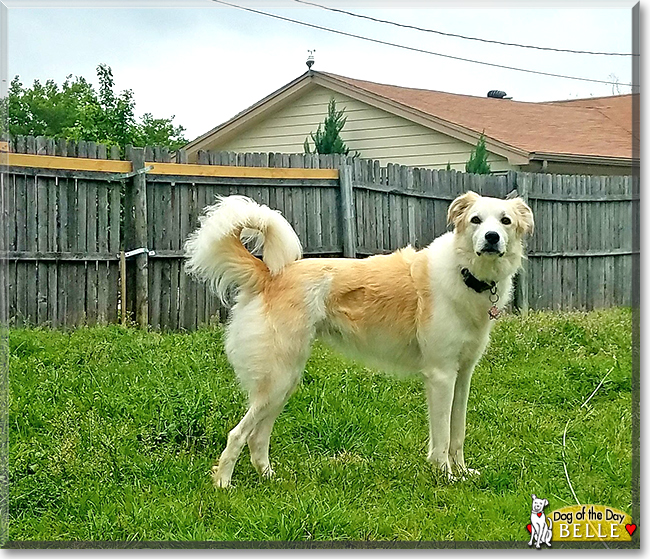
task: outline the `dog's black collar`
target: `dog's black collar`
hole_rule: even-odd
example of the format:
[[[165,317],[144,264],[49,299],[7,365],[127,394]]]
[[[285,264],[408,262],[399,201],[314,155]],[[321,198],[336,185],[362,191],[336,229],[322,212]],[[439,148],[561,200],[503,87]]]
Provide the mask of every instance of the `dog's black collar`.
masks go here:
[[[466,268],[462,268],[461,273],[463,277],[464,282],[468,287],[472,289],[478,293],[482,293],[488,290],[492,291],[496,286],[496,282],[493,281],[488,283],[478,279]]]

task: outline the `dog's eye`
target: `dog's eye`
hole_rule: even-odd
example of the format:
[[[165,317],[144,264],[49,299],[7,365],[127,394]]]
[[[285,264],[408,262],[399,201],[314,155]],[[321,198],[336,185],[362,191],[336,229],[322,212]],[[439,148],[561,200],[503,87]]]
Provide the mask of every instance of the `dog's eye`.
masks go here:
[[[471,223],[476,224],[480,224],[481,222],[481,220],[479,216],[473,216],[470,221]]]
[[[510,218],[506,216],[505,216],[501,219],[501,223],[505,225],[510,225],[512,222]]]

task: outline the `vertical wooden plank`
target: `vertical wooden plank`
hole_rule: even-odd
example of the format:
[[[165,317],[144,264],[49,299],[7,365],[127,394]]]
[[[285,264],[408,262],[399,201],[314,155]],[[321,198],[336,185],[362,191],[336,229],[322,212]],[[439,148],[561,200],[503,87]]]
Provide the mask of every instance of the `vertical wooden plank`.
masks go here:
[[[109,235],[108,250],[112,256],[116,256],[120,253],[122,248],[121,237],[121,194],[122,184],[116,181],[107,185],[109,198]],[[108,289],[110,294],[107,307],[107,322],[118,322],[119,318],[118,313],[118,304],[119,306],[119,316],[126,302],[121,300],[121,287],[120,264],[117,262],[111,262],[108,271]],[[119,152],[116,154],[111,149],[111,158],[115,155],[119,156]]]
[[[376,224],[376,217],[375,213],[376,203],[376,193],[369,190],[364,190],[364,214],[361,222],[364,228],[364,234],[366,250],[372,254],[377,253]],[[362,160],[361,165],[362,179],[365,184],[373,184],[371,160]]]
[[[26,148],[26,137],[23,135],[18,135],[16,136],[15,145],[16,153],[24,154],[27,153]]]
[[[185,306],[184,321],[184,327],[191,331],[196,329],[198,325],[198,306],[197,302],[198,292],[198,283],[183,273],[187,289],[187,296],[182,298]],[[183,206],[187,208],[182,224],[182,236],[186,240],[191,232],[199,225],[198,218],[199,213],[198,200],[198,189],[196,184],[187,185],[186,200]]]
[[[556,217],[558,221],[554,222],[555,237],[558,254],[564,251],[565,244],[565,238],[567,230],[567,203],[563,202],[557,203],[556,201],[553,205],[557,208],[556,213]],[[560,288],[554,291],[554,310],[560,310],[563,308],[563,301],[565,293],[566,283],[565,271],[566,259],[561,257],[556,257],[554,260],[554,274],[555,280]],[[563,197],[565,191],[566,175],[554,175],[554,192]],[[558,228],[557,224],[565,224]]]
[[[615,306],[626,306],[626,300],[625,293],[631,284],[631,278],[626,275],[626,268],[625,263],[627,258],[624,256],[618,258],[615,268]],[[625,210],[627,202],[614,203],[615,208],[612,217],[616,229],[614,238],[612,242],[613,246],[621,250],[625,250],[625,242],[623,230],[624,225],[630,229],[631,219],[626,221]],[[625,177],[616,177],[614,191],[618,196],[625,196],[626,192],[625,187]]]
[[[352,183],[352,167],[348,165],[344,165],[339,169],[340,177],[340,184],[341,210],[342,212],[341,219],[343,226],[343,256],[347,258],[356,258],[356,242],[354,197],[354,193]]]
[[[402,228],[402,214],[400,204],[400,197],[396,194],[388,194],[388,231],[390,242],[389,251],[397,250],[400,246],[401,241],[400,232]],[[397,175],[398,167],[390,162],[387,167],[386,176],[388,181],[388,185],[391,189],[397,189],[398,185]]]
[[[608,291],[609,297],[608,306],[619,306],[621,281],[620,273],[623,261],[622,257],[614,256],[608,260],[610,260],[608,267],[608,274],[610,287]],[[610,228],[608,234],[608,244],[610,252],[620,249],[619,234],[620,218],[619,214],[620,202],[610,201],[606,206]],[[607,186],[608,196],[619,196],[621,193],[619,189],[620,177],[612,176],[607,179]]]
[[[23,251],[27,251],[27,177],[23,175],[16,175],[15,180],[16,244],[16,250]],[[25,324],[27,319],[27,264],[24,262],[16,262],[16,282],[17,286],[16,297],[16,319],[15,324],[19,326]]]
[[[405,197],[407,209],[407,243],[414,247],[418,245],[418,224],[417,199],[412,196],[407,196]],[[403,176],[404,180],[403,187],[406,192],[412,193],[415,189],[416,170],[411,167],[405,167],[405,172]]]
[[[98,182],[96,187],[97,189],[97,225],[98,229],[97,242],[97,249],[100,254],[110,255],[109,246],[109,237],[110,233],[109,224],[109,195],[110,183],[106,182]],[[110,268],[111,264],[110,261],[99,261],[97,268],[97,321],[101,324],[105,324],[109,321],[108,317],[109,301],[113,296],[115,287],[109,287]],[[105,151],[105,146],[98,146],[98,155],[102,154],[102,147]]]
[[[603,308],[605,305],[605,257],[595,257],[593,261],[594,277],[596,280],[592,285],[593,300],[594,308]],[[592,218],[594,225],[594,233],[595,249],[602,252],[605,247],[604,243],[603,212],[603,208],[604,204],[600,202],[592,203],[594,207],[592,214]],[[601,197],[605,195],[604,177],[594,176],[593,184],[595,188],[591,191],[594,196]]]
[[[17,244],[17,233],[16,229],[18,224],[16,206],[16,174],[2,175],[6,178],[8,191],[6,201],[4,218],[6,239],[6,249],[15,252]],[[17,263],[8,261],[7,266],[7,324],[12,325],[16,323],[17,311],[17,304],[16,300],[17,290]]]
[[[601,204],[601,210],[600,214],[602,222],[601,236],[602,248],[604,252],[611,252],[613,247],[612,238],[614,231],[613,225],[610,219],[610,215],[614,202],[606,202]],[[613,305],[614,276],[613,271],[614,257],[603,257],[603,305],[607,308]],[[611,177],[605,176],[601,178],[602,195],[607,198],[612,192]]]
[[[543,217],[545,241],[544,252],[552,252],[556,245],[554,235],[554,227],[553,223],[554,211],[553,203],[545,202],[541,207],[543,210]],[[543,286],[550,285],[557,285],[554,281],[554,273],[555,258],[543,258],[542,262],[543,266]],[[541,290],[543,305],[543,309],[553,309],[554,299],[554,295],[553,290]],[[549,174],[544,174],[541,186],[541,190],[543,194],[553,194],[553,177]]]
[[[432,204],[432,210],[433,214],[432,223],[432,239],[446,232],[447,210],[447,205],[444,200],[433,199]],[[431,170],[431,179],[430,192],[436,195],[445,196],[445,189],[448,185],[448,177],[449,171]]]
[[[59,214],[58,193],[59,191],[57,178],[49,178],[46,186],[48,202],[47,231],[48,231],[47,248],[48,252],[58,252],[58,223],[60,219]],[[52,328],[57,328],[61,321],[60,315],[58,314],[59,266],[58,262],[51,262],[47,264],[48,278],[48,287],[47,302],[48,322]],[[55,155],[57,147],[53,139],[48,139],[47,146],[47,155]]]
[[[324,218],[323,211],[323,193],[324,189],[320,187],[310,187],[308,190],[312,191],[313,212],[312,217],[312,227],[313,243],[318,250],[322,250],[324,243],[324,227],[323,222]],[[319,168],[319,160],[318,155],[313,154],[309,156],[311,168]]]
[[[206,284],[202,283],[197,285],[197,296],[196,300],[197,312],[197,328],[203,327],[209,324],[209,316],[207,306],[207,301],[210,295],[209,290]],[[200,214],[207,205],[207,190],[203,185],[199,184],[197,186],[197,203]]]
[[[98,188],[97,181],[93,180],[87,180],[84,185],[86,192],[86,254],[98,253]],[[98,323],[99,275],[99,261],[87,261],[86,270],[87,300],[86,309],[86,323],[91,326]],[[88,142],[87,147],[88,158],[93,159],[97,159],[97,144],[94,142]]]
[[[159,183],[147,184],[146,191],[147,222],[148,248],[155,251],[163,248],[160,236],[160,231],[164,226],[162,222],[159,218],[162,214],[160,209],[157,205],[159,201],[158,195]],[[149,293],[148,302],[148,323],[150,327],[155,330],[160,330],[160,321],[161,275],[161,263],[159,259],[151,258],[148,261],[148,289]],[[149,158],[145,151],[145,161],[154,161],[156,156],[154,151]]]
[[[515,290],[513,304],[518,313],[524,316],[529,312],[529,273],[528,258],[522,259],[520,270],[516,275],[515,286]],[[512,190],[517,189],[519,196],[526,204],[530,205],[528,196],[529,188],[528,182],[530,178],[524,173],[515,173],[514,171],[508,173],[508,186],[506,190]],[[524,255],[528,254],[528,239],[524,239]]]
[[[38,185],[37,177],[26,177],[27,197],[27,244],[26,248],[28,252],[38,252]],[[38,263],[32,262],[25,262],[27,277],[27,313],[26,317],[30,324],[38,324],[39,287],[38,282]]]
[[[190,215],[192,210],[190,206],[191,198],[190,186],[186,183],[178,183],[179,195],[179,208],[180,212],[179,219],[179,232],[180,246],[184,251],[184,245],[190,233]],[[187,315],[187,300],[189,296],[190,281],[185,271],[185,260],[183,257],[180,262],[179,271],[179,291],[178,300],[179,328],[185,329],[189,329]]]
[[[313,248],[308,244],[307,232],[307,225],[305,199],[305,189],[302,187],[291,187],[292,200],[293,206],[293,222],[294,228],[307,253]],[[292,168],[302,168],[304,161],[302,154],[289,154],[289,166]]]
[[[88,252],[88,181],[80,179],[76,181],[77,207],[78,219],[77,224],[75,252],[87,254]],[[75,264],[76,282],[77,293],[83,293],[83,297],[79,298],[76,303],[77,310],[75,325],[87,324],[88,314],[89,300],[89,273],[88,269],[91,264],[87,262]],[[83,158],[87,158],[89,153],[89,144],[85,141],[79,141],[77,145],[77,156]]]
[[[169,329],[178,330],[180,326],[179,321],[179,285],[181,269],[179,258],[170,259],[170,310]],[[182,241],[180,235],[180,218],[181,210],[179,200],[180,189],[178,184],[173,183],[171,186],[171,201],[172,209],[170,221],[170,249],[180,252],[182,249]]]
[[[577,305],[579,309],[587,309],[587,273],[586,258],[577,256],[576,261],[577,289],[576,287],[577,297]],[[586,211],[584,202],[578,202],[576,205],[576,225],[577,229],[576,242],[576,250],[581,253],[587,250],[587,240],[588,231],[586,225]],[[577,196],[584,197],[587,193],[587,177],[584,175],[579,175],[577,185]]]
[[[377,192],[372,193],[373,207],[373,212],[371,216],[371,221],[373,244],[374,251],[377,253],[384,253],[384,220],[383,216],[384,208],[384,194]],[[368,162],[369,168],[369,180],[370,184],[379,185],[381,174],[379,161],[372,160]]]
[[[148,248],[148,236],[146,182],[145,173],[139,173],[132,178],[134,217],[134,236],[130,250],[138,248]],[[144,252],[136,256],[135,294],[136,298],[135,307],[135,320],[141,328],[146,328],[148,324],[149,298],[148,273],[148,254]],[[145,150],[141,148],[132,148],[129,155],[132,162],[134,171],[144,168],[145,156]]]
[[[171,199],[171,183],[163,182],[165,183],[151,185],[154,196],[157,200],[158,216],[166,216],[165,220],[160,220],[158,230],[158,234],[154,241],[165,250],[170,250],[172,247],[170,240],[170,224],[173,220],[173,215]],[[171,297],[171,281],[170,268],[171,260],[167,258],[157,260],[157,264],[159,268],[160,282],[160,293],[159,297],[160,313],[160,328],[166,330],[170,329]]]
[[[575,258],[562,258],[563,269],[562,310],[573,310],[576,306],[575,297],[576,287],[576,279]],[[564,202],[565,211],[564,215],[565,223],[562,240],[562,252],[571,252],[575,251],[575,236],[577,232],[575,229],[575,202]],[[576,176],[565,176],[563,179],[563,195],[571,199],[575,197],[576,187]]]
[[[70,252],[68,241],[69,216],[68,201],[68,185],[69,179],[62,178],[57,181],[58,214],[57,243],[58,250],[62,252]],[[65,262],[60,262],[57,267],[58,279],[56,304],[57,302],[57,307],[58,325],[68,327],[67,310],[67,296],[69,280],[69,265]],[[60,154],[67,153],[67,148],[63,151],[66,144],[65,140],[59,143],[58,149],[61,149]]]
[[[633,253],[625,259],[626,263],[625,270],[628,281],[626,284],[625,294],[627,302],[626,305],[632,306],[636,313],[639,308],[640,287],[639,282],[641,276],[640,263],[640,226],[639,222],[640,214],[640,192],[641,180],[639,174],[639,169],[636,165],[633,176],[625,178],[625,193],[631,200],[625,204],[625,222],[627,225],[624,231],[624,246]]]
[[[356,249],[362,253],[367,250],[366,233],[366,229],[364,220],[365,214],[365,200],[367,192],[364,189],[354,188],[354,184],[359,183],[363,183],[360,166],[358,159],[352,162],[351,167],[352,180],[353,188],[352,193],[353,214],[355,217],[355,224],[356,238],[354,242]]]
[[[592,310],[594,301],[592,294],[593,285],[597,282],[594,276],[593,257],[585,257],[583,260],[583,273],[585,280],[585,306],[586,310]],[[586,232],[585,239],[585,251],[589,251],[596,246],[594,238],[595,228],[592,218],[594,203],[590,202],[583,205],[583,223]],[[585,194],[592,197],[594,186],[591,176],[586,176],[585,187]]]
[[[36,248],[39,253],[47,253],[48,244],[48,206],[47,179],[36,176],[34,180],[36,184],[35,216],[36,220]],[[48,265],[42,261],[36,261],[37,301],[35,321],[37,325],[43,325],[47,323],[48,317],[47,309],[48,305]],[[42,140],[41,144],[45,145],[45,138],[40,137],[36,140]]]

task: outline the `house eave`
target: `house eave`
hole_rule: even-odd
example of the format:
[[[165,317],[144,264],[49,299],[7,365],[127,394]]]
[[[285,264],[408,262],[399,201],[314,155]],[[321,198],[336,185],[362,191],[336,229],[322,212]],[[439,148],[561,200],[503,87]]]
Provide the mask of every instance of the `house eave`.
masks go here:
[[[568,163],[594,165],[615,166],[631,166],[638,163],[640,159],[621,157],[601,156],[593,155],[571,154],[532,152],[530,155],[530,161],[543,161],[559,163]]]

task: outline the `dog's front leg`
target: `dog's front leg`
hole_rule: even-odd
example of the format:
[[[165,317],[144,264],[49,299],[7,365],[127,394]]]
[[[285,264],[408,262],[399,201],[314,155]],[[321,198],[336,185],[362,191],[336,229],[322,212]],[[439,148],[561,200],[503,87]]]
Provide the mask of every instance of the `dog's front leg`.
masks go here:
[[[457,372],[451,368],[445,369],[436,368],[424,371],[424,377],[429,413],[429,432],[430,430],[428,461],[439,468],[452,479],[451,465],[449,460],[450,428],[452,405]]]
[[[467,405],[474,364],[468,367],[461,367],[455,383],[451,416],[450,449],[449,447],[450,461],[453,474],[461,477],[467,474],[478,474],[478,471],[466,468],[463,449],[466,430],[466,419]]]
[[[528,543],[529,546],[532,546],[534,537],[535,535],[535,528],[533,524],[531,522],[531,535],[530,539]]]

